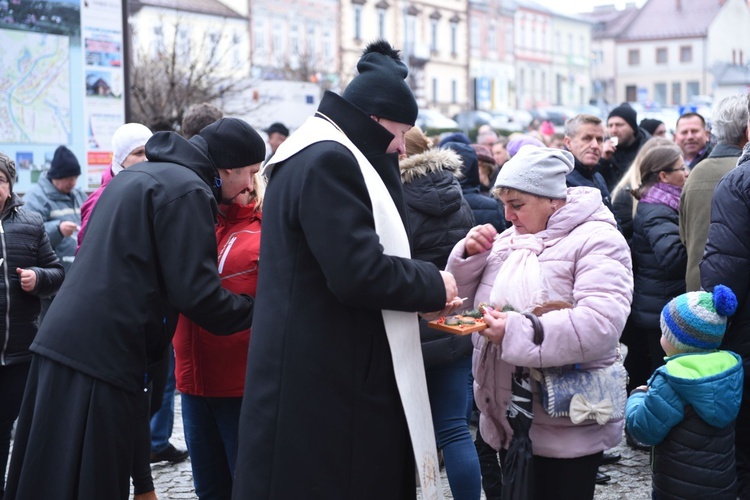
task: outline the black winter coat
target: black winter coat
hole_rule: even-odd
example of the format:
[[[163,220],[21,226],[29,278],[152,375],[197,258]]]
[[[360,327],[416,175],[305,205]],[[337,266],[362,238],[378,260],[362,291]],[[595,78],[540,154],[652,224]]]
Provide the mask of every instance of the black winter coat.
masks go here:
[[[604,179],[601,174],[585,166],[575,157],[574,170],[566,176],[566,183],[567,187],[593,187],[597,189],[601,192],[602,200],[605,206],[611,210],[613,209],[610,196],[610,192]]]
[[[264,201],[264,216],[256,310],[250,342],[245,390],[240,418],[239,445],[234,482],[233,499],[388,499],[415,498],[414,463],[406,422],[395,379],[392,359],[381,310],[436,311],[445,307],[445,289],[438,268],[430,263],[385,255],[376,232],[370,198],[361,170],[351,151],[337,142],[317,142],[272,169]],[[407,223],[397,156],[385,153],[394,136],[354,105],[335,94],[326,91],[317,111],[334,122],[365,156],[378,173]]]
[[[64,365],[125,390],[139,393],[143,391],[147,366],[163,358],[172,336],[179,312],[204,328],[216,334],[231,334],[250,327],[253,308],[252,297],[235,295],[222,287],[217,268],[217,251],[214,226],[220,190],[211,191],[218,173],[209,156],[206,142],[199,135],[188,141],[175,133],[159,131],[146,143],[148,162],[135,165],[119,173],[104,190],[90,218],[85,238],[69,274],[47,313],[31,350]]]
[[[672,299],[686,291],[685,277],[687,262],[687,252],[679,237],[679,220],[677,211],[665,205],[640,202],[634,220],[634,230],[632,242],[632,249],[634,261],[634,295],[631,313],[631,319],[634,325],[642,328],[659,329],[659,316],[664,305]]]
[[[413,258],[431,262],[441,269],[445,268],[449,254],[457,242],[464,238],[475,222],[471,208],[464,198],[456,175],[460,175],[461,158],[450,149],[432,149],[400,161],[401,176],[404,183],[404,196],[407,206],[413,246]],[[425,366],[430,367],[450,362],[471,355],[472,349],[471,336],[459,336],[429,328],[425,320],[420,319],[420,335]]]
[[[481,194],[480,189],[481,185],[479,175],[478,159],[475,151],[468,145],[456,142],[448,142],[441,147],[451,149],[461,156],[462,162],[460,183],[464,197],[473,211],[476,224],[492,224],[499,233],[506,229],[506,222],[498,201],[493,198]]]
[[[22,203],[14,193],[3,211],[0,223],[0,241],[1,249],[0,272],[4,277],[0,282],[0,311],[4,319],[0,323],[0,366],[31,361],[31,354],[28,350],[37,332],[37,320],[41,307],[40,298],[52,296],[56,293],[64,279],[63,267],[49,241],[41,217],[38,213],[21,209]],[[34,270],[37,280],[35,289],[30,293],[22,290],[16,268]]]
[[[615,152],[609,160],[600,159],[596,169],[603,177],[607,185],[609,192],[613,192],[615,187],[633,162],[639,150],[652,136],[640,126],[636,132],[635,140],[628,146],[621,145],[617,147]]]
[[[746,146],[736,168],[727,173],[719,182],[714,192],[711,205],[711,218],[705,252],[700,266],[701,284],[704,289],[711,290],[718,284],[726,285],[734,291],[738,302],[738,307],[734,316],[730,319],[721,348],[733,351],[742,357],[745,376],[742,413],[748,409],[747,399],[750,395],[750,324],[750,146]],[[750,422],[738,422],[738,425],[750,426]]]

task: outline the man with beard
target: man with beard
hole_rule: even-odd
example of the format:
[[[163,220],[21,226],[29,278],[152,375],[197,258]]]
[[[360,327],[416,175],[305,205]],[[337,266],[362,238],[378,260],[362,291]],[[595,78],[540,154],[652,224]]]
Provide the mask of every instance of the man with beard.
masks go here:
[[[607,183],[607,188],[611,193],[615,187],[632,163],[641,147],[652,136],[637,125],[637,112],[627,103],[623,103],[611,111],[607,119],[607,131],[610,138],[603,143],[602,157],[597,166],[597,171],[601,173]]]

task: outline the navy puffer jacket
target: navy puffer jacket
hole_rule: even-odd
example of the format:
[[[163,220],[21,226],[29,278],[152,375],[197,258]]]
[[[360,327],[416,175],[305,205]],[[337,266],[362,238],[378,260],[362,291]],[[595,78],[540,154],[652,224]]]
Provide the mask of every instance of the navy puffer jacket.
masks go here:
[[[492,224],[499,233],[506,229],[505,219],[498,202],[494,199],[481,194],[480,189],[478,158],[475,151],[468,145],[456,142],[449,142],[440,147],[454,150],[461,158],[462,162],[460,183],[464,197],[473,211],[476,224]]]
[[[677,211],[665,205],[640,202],[638,205],[633,225],[634,229],[632,243],[634,278],[634,295],[632,307],[631,318],[635,325],[643,328],[658,329],[661,310],[669,300],[686,291],[685,277],[687,262],[687,252],[679,237],[679,220]]]

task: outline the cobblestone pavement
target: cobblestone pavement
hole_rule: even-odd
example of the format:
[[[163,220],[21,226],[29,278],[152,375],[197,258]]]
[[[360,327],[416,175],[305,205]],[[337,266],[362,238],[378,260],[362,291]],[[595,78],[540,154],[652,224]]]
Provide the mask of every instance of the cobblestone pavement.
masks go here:
[[[602,471],[610,475],[612,479],[608,484],[596,486],[595,500],[645,500],[650,499],[650,475],[648,463],[649,459],[648,452],[633,449],[626,445],[624,440],[612,452],[621,454],[622,458],[617,464],[602,467]],[[173,499],[196,499],[192,482],[192,475],[189,460],[178,464],[171,464],[164,462],[151,465],[157,494],[160,500]],[[183,431],[180,401],[180,396],[175,397],[175,419],[172,443],[179,448],[186,448]],[[444,468],[441,472],[445,499],[452,499]]]

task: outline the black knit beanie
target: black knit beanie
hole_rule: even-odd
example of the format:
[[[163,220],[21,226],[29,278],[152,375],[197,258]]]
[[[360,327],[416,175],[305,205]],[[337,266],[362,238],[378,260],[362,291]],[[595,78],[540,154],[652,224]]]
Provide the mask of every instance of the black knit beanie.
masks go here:
[[[614,116],[622,118],[632,129],[636,134],[638,129],[637,120],[637,113],[629,104],[625,102],[611,111],[608,116],[608,119]]]
[[[234,118],[223,118],[202,129],[198,135],[206,141],[209,155],[218,169],[231,169],[240,168],[263,162],[265,158],[265,144],[263,139],[249,124],[242,120]]]
[[[656,130],[663,122],[659,120],[655,119],[645,118],[640,123],[640,127],[649,132],[652,136]]]
[[[341,96],[368,114],[405,124],[414,125],[418,112],[418,108],[414,95],[405,80],[409,72],[399,55],[399,51],[394,49],[386,40],[379,40],[368,45],[364,51],[357,65],[359,73],[349,84]]]
[[[80,164],[74,154],[66,146],[59,146],[54,153],[50,168],[47,173],[47,177],[50,179],[59,179],[77,176],[80,176],[81,172]]]

